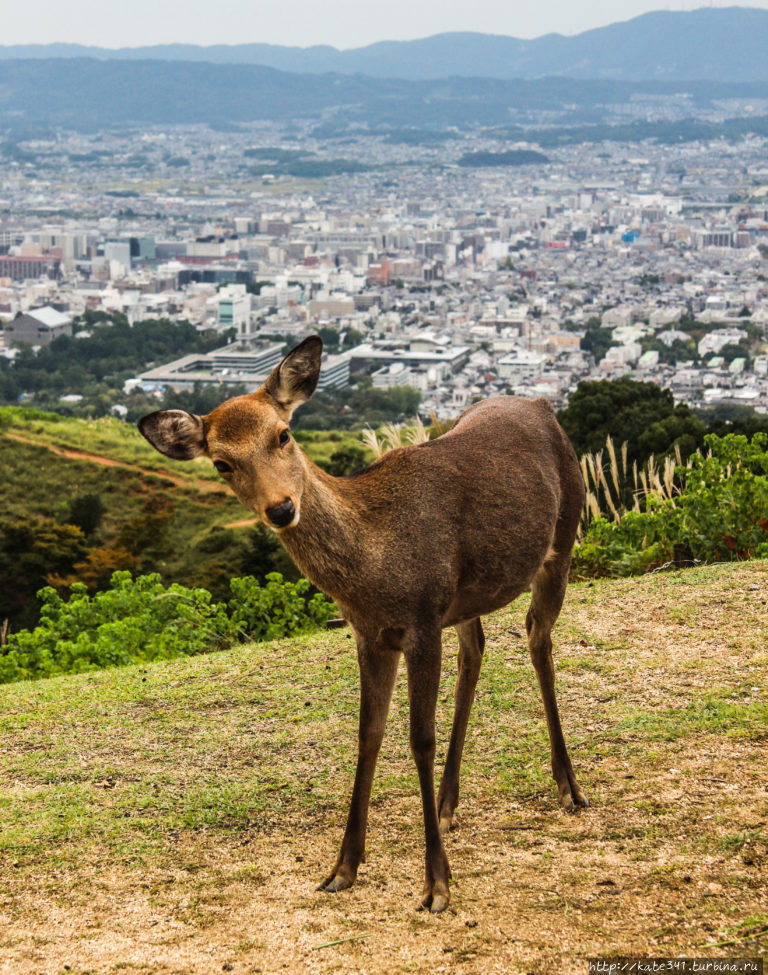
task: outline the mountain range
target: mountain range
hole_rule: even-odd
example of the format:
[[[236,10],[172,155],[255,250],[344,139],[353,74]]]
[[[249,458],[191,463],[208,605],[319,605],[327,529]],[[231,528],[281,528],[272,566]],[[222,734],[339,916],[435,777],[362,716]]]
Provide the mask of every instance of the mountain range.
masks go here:
[[[114,49],[71,44],[0,46],[0,59],[92,58],[102,60],[151,60],[259,66],[295,73],[363,75],[374,78],[421,80],[455,77],[483,77],[501,79],[534,79],[550,76],[635,82],[648,80],[745,82],[768,80],[768,10],[746,6],[678,11],[657,11],[572,36],[551,33],[532,40],[478,33],[444,33],[413,41],[385,41],[359,48],[342,50],[323,45],[301,48],[258,43],[208,46],[176,44]]]

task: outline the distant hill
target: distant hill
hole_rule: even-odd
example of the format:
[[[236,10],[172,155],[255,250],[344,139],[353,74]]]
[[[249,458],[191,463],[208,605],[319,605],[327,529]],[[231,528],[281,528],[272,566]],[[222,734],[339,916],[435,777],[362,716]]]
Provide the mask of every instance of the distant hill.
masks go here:
[[[180,44],[114,49],[67,44],[0,46],[0,59],[92,57],[103,60],[153,60],[255,65],[296,73],[330,73],[416,80],[446,78],[450,76],[530,79],[553,76],[587,79],[686,81],[700,79],[726,82],[768,80],[768,9],[731,7],[678,11],[657,11],[569,37],[554,33],[531,40],[477,33],[445,33],[414,41],[386,41],[355,49],[341,50],[326,45],[303,48],[263,44],[201,46]]]
[[[147,124],[242,123],[258,120],[317,119],[327,134],[344,134],[350,126],[443,128],[448,127],[509,126],[513,111],[550,111],[554,122],[561,118],[572,125],[604,116],[604,105],[627,102],[634,93],[680,93],[680,82],[647,82],[587,81],[559,78],[507,81],[489,78],[455,78],[433,81],[414,81],[334,74],[310,75],[284,72],[262,66],[158,61],[111,61],[81,58],[0,60],[0,128],[17,134],[35,131],[35,126],[58,125],[78,129]],[[768,81],[734,84],[689,81],[682,90],[690,97],[690,105],[708,107],[713,98],[768,98]]]

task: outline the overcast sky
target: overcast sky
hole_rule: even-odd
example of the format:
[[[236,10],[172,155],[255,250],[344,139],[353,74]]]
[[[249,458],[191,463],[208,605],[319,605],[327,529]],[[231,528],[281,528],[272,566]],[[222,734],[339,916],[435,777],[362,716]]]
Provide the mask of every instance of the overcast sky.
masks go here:
[[[415,39],[446,31],[475,31],[529,38],[552,32],[570,34],[627,19],[653,9],[692,9],[705,5],[730,6],[726,3],[697,3],[690,0],[672,3],[646,0],[585,0],[575,5],[572,0],[540,0],[536,3],[513,3],[508,0],[390,0],[375,4],[367,0],[219,0],[213,3],[197,3],[193,0],[87,0],[38,0],[3,3],[0,44],[71,42],[111,47],[152,45],[160,43],[233,44],[260,42],[306,47],[315,44],[330,44],[339,48],[357,47],[381,40]],[[758,0],[747,5],[768,7],[768,0]]]

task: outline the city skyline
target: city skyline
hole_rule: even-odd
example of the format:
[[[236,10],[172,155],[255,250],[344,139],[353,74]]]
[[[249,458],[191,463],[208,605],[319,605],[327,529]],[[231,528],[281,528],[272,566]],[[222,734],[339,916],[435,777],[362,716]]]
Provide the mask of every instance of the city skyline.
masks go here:
[[[129,7],[111,7],[108,14],[94,19],[92,5],[79,2],[69,5],[65,23],[52,0],[43,0],[33,8],[20,6],[9,9],[4,19],[3,38],[4,45],[70,43],[116,48],[175,43],[199,45],[261,43],[302,47],[329,45],[344,50],[390,40],[414,40],[440,33],[469,31],[533,39],[549,33],[572,35],[660,10],[690,11],[703,8],[737,6],[732,4],[687,2],[661,3],[656,0],[623,0],[618,4],[594,0],[575,8],[561,0],[551,0],[526,9],[514,9],[498,0],[480,0],[470,8],[456,0],[440,3],[430,0],[415,7],[404,0],[391,0],[385,24],[365,6],[346,0],[334,0],[321,8],[305,0],[293,4],[293,16],[285,18],[285,6],[272,0],[256,7],[238,0],[217,11],[216,20],[190,11],[189,5],[173,0],[159,6],[146,0],[138,0]],[[746,6],[762,9],[768,8],[768,0],[759,0]]]

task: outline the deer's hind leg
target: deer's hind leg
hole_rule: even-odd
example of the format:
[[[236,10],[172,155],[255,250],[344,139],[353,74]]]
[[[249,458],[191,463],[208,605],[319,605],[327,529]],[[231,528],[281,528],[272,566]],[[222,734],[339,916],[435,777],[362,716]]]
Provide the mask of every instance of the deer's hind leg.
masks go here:
[[[531,586],[532,598],[526,621],[530,652],[537,675],[546,715],[551,747],[552,773],[558,789],[560,803],[566,811],[573,812],[578,807],[586,807],[588,802],[575,777],[563,735],[555,692],[555,677],[552,653],[551,631],[560,611],[565,593],[570,558],[553,553],[552,557],[546,560],[536,574]]]
[[[444,771],[439,789],[437,803],[440,831],[445,834],[451,828],[453,817],[459,798],[459,776],[463,750],[468,722],[480,670],[485,640],[480,618],[455,626],[459,639],[458,672],[455,688],[455,706],[452,730]]]

